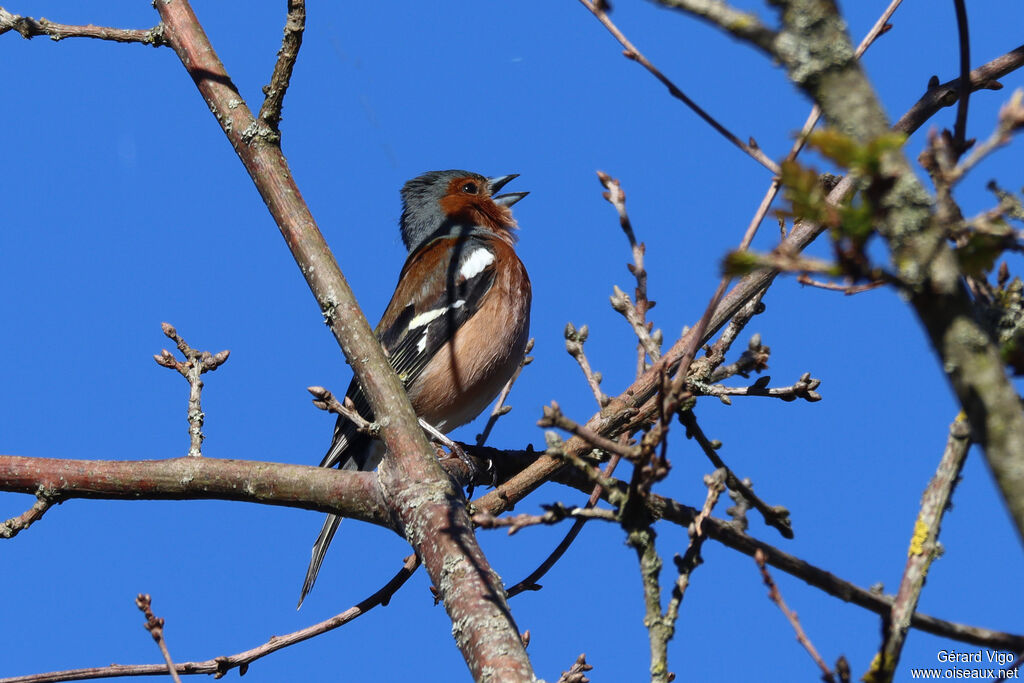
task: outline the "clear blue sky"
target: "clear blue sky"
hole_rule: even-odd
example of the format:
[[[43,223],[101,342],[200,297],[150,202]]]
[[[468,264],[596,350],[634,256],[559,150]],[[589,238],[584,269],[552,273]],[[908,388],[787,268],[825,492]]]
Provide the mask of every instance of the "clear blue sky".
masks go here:
[[[229,363],[207,379],[207,456],[316,464],[329,441],[334,419],[312,408],[304,387],[318,383],[342,392],[351,374],[258,194],[171,50],[81,40],[28,42],[11,33],[2,36],[4,158],[0,171],[5,205],[0,233],[1,348],[0,453],[59,458],[138,459],[177,457],[187,452],[186,383],[150,358],[168,344],[158,325],[169,320],[195,347],[232,350]],[[489,174],[522,173],[509,189],[532,191],[515,209],[521,225],[520,253],[533,278],[535,361],[522,378],[490,443],[501,448],[543,444],[539,407],[553,399],[580,421],[594,413],[593,400],[561,337],[566,321],[590,325],[589,357],[613,395],[632,380],[635,346],[628,326],[607,304],[614,284],[632,290],[626,241],[593,173],[599,168],[623,180],[636,232],[647,245],[653,318],[669,340],[698,319],[716,285],[719,259],[739,240],[769,181],[767,172],[723,141],[636,65],[579,3],[525,0],[514,3],[311,3],[303,48],[283,111],[284,148],[301,190],[372,323],[390,296],[404,253],[396,228],[400,184],[425,170],[456,167]],[[200,660],[244,650],[339,612],[376,590],[396,571],[409,546],[389,531],[346,521],[301,612],[294,609],[320,513],[224,502],[110,502],[73,500],[51,511],[37,526],[0,546],[5,605],[0,613],[0,676],[76,667],[160,661],[133,601],[137,592],[151,593],[175,660]],[[920,494],[938,462],[956,406],[915,317],[891,290],[846,297],[779,280],[736,350],[756,331],[770,347],[773,385],[792,384],[804,370],[823,380],[819,404],[738,398],[730,408],[704,399],[697,415],[726,460],[766,501],[791,509],[796,538],[787,542],[753,516],[750,533],[862,586],[898,587]],[[617,527],[595,522],[543,582],[544,590],[511,601],[538,674],[552,681],[585,651],[596,682],[646,679],[648,652],[636,560]],[[810,105],[763,56],[688,18],[636,0],[618,0],[612,17],[650,59],[742,138],[752,135],[776,159],[786,152]],[[815,680],[818,673],[765,591],[752,560],[709,541],[684,603],[669,662],[682,680]],[[444,608],[434,606],[422,570],[391,602],[350,625],[255,663],[247,681],[466,680]],[[1024,557],[980,454],[972,451],[941,535],[946,551],[929,575],[920,610],[940,617],[1003,630],[1024,631]],[[907,2],[865,61],[891,116],[898,116],[923,93],[932,73],[944,81],[958,73],[952,3]],[[280,41],[285,3],[196,2],[196,11],[249,106],[258,108]],[[857,677],[866,670],[879,642],[879,619],[775,571],[779,587],[828,663],[845,653]],[[568,527],[481,532],[488,558],[509,585],[531,572]],[[147,2],[86,3],[37,0],[3,7],[56,21],[147,28],[158,20]],[[974,65],[1024,43],[1024,9],[1018,0],[969,3]],[[673,473],[659,491],[699,507],[709,463],[677,428],[670,440]],[[1015,190],[1024,185],[1019,142],[976,169],[959,193],[968,216],[993,204],[982,188],[990,177]],[[1016,72],[1001,93],[982,92],[971,98],[969,135],[988,136],[998,107],[1024,79]],[[914,631],[904,652],[902,668],[935,665],[936,651],[971,647]],[[888,2],[843,2],[858,41]],[[548,502],[582,503],[584,495],[551,484],[518,505],[525,512]],[[685,530],[660,526],[660,549],[667,559],[685,549]],[[32,504],[28,496],[0,493],[0,518],[15,516]],[[754,246],[771,249],[778,231],[769,218]],[[952,127],[954,111],[947,108],[931,124]],[[923,148],[924,131],[907,143],[912,158]],[[480,421],[454,435],[471,441]],[[769,18],[762,3],[741,3]]]

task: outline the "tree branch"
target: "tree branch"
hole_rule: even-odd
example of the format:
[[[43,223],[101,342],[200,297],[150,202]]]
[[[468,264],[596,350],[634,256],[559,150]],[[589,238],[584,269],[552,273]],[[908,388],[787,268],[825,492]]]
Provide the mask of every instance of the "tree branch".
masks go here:
[[[167,45],[163,35],[163,26],[159,25],[151,29],[145,30],[122,29],[89,25],[70,25],[60,24],[43,19],[38,20],[14,14],[0,7],[0,35],[14,29],[27,40],[37,36],[47,36],[56,41],[74,37],[91,38],[126,43],[141,43],[156,47]]]
[[[579,0],[598,19],[625,49],[624,56],[639,63],[667,88],[672,95],[681,101],[716,131],[775,175],[780,174],[779,166],[764,153],[751,137],[749,143],[745,143],[692,100],[645,57],[626,37],[610,19],[603,7],[603,3],[590,0]]]
[[[233,669],[238,667],[240,675],[244,675],[251,663],[269,654],[337,628],[353,620],[379,605],[387,605],[392,595],[412,576],[419,564],[417,557],[413,555],[405,560],[404,565],[390,581],[369,597],[345,611],[324,621],[286,635],[271,637],[269,641],[257,647],[238,653],[202,661],[179,663],[174,667],[177,674],[208,674],[220,678]],[[129,676],[164,675],[169,670],[165,664],[132,665],[114,665],[104,667],[59,671],[0,679],[0,683],[48,683]]]

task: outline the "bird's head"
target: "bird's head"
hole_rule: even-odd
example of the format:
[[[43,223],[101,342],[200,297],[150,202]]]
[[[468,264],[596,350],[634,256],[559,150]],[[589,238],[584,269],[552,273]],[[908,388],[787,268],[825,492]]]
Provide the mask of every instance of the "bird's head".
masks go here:
[[[489,178],[476,173],[460,170],[431,171],[407,182],[402,190],[403,210],[400,222],[402,238],[409,252],[413,252],[431,236],[447,225],[479,226],[492,231],[510,241],[514,239],[512,231],[516,226],[510,207],[529,193],[525,192],[497,194],[503,186],[519,175],[513,174]]]

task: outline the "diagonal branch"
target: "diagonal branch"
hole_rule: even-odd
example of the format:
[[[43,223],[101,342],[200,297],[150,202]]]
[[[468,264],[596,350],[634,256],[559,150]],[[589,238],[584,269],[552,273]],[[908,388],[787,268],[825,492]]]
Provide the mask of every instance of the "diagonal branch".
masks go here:
[[[406,559],[402,568],[390,581],[364,600],[345,611],[326,620],[286,635],[273,637],[264,644],[236,654],[200,661],[177,663],[174,668],[178,675],[205,674],[220,678],[233,669],[238,668],[240,675],[244,675],[251,663],[274,652],[335,629],[354,620],[378,605],[387,605],[391,597],[412,575],[419,566],[419,560],[413,555]],[[166,664],[126,665],[115,664],[104,667],[59,671],[0,679],[0,683],[55,683],[59,681],[68,681],[129,676],[162,675],[169,671]]]
[[[624,56],[639,63],[667,88],[672,95],[681,101],[716,131],[775,175],[780,173],[779,166],[760,149],[752,137],[749,143],[745,143],[699,106],[649,61],[626,37],[611,20],[603,8],[603,3],[596,0],[579,0],[606,28],[624,48]]]

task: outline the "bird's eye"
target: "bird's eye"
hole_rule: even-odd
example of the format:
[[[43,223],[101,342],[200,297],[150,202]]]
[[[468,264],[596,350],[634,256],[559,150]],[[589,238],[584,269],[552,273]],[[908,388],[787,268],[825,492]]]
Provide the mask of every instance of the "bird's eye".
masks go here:
[[[469,194],[477,194],[479,189],[477,184],[473,182],[466,182],[462,187],[462,192]]]

